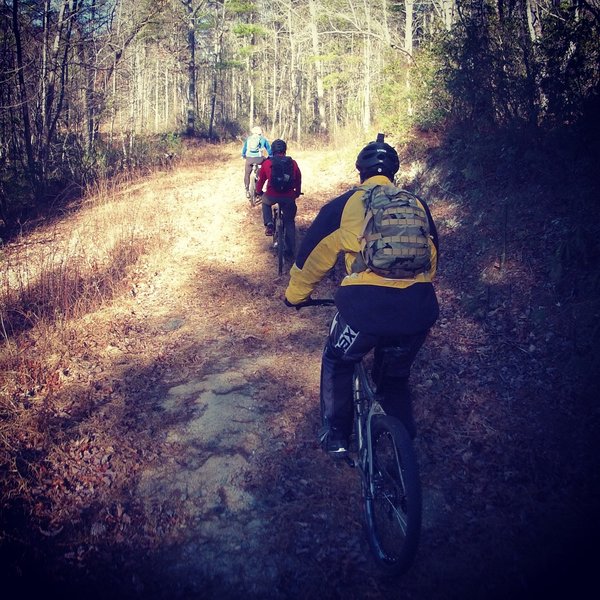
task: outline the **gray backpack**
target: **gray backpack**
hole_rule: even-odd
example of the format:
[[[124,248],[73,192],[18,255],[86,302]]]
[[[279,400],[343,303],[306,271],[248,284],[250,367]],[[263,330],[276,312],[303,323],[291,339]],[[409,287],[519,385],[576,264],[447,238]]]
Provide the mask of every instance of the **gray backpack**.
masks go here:
[[[253,133],[249,136],[247,145],[247,149],[251,152],[258,152],[261,146],[261,136],[258,134]]]
[[[429,222],[425,211],[418,201],[416,196],[391,184],[387,185],[363,186],[358,189],[365,189],[363,200],[365,211],[362,233],[360,237],[361,250],[352,267],[352,272],[360,272],[369,269],[382,277],[394,279],[412,279],[418,274],[428,272],[431,268],[432,263]]]

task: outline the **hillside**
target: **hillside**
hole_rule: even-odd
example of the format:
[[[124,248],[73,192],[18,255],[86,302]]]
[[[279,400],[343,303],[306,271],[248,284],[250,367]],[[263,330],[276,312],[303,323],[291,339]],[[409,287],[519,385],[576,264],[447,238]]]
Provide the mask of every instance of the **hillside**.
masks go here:
[[[586,334],[597,325],[597,299],[569,289],[565,278],[552,278],[548,247],[557,245],[568,225],[565,206],[547,201],[542,219],[531,204],[494,195],[469,203],[442,156],[404,167],[405,181],[418,181],[429,202],[440,233],[442,252],[437,285],[442,313],[413,370],[425,509],[422,540],[415,567],[400,581],[383,580],[374,570],[362,531],[357,474],[325,457],[317,445],[319,361],[332,309],[289,311],[281,301],[287,280],[276,276],[276,265],[256,209],[250,209],[240,190],[242,167],[236,146],[200,147],[190,162],[125,186],[100,206],[91,204],[4,247],[5,264],[15,264],[22,251],[52,255],[52,247],[73,238],[92,211],[118,211],[123,202],[133,205],[163,242],[123,268],[126,284],[98,306],[70,319],[31,321],[13,333],[5,330],[1,374],[2,512],[0,535],[3,580],[16,582],[14,597],[22,598],[39,587],[65,597],[190,598],[401,598],[405,600],[556,597],[565,586],[572,598],[589,575],[588,545],[596,532],[598,458],[594,454],[598,416],[593,373],[595,354],[588,349]],[[351,157],[332,151],[292,150],[306,182],[297,220],[300,238],[324,201],[355,182]],[[321,297],[332,293],[341,275],[337,267],[318,290]],[[98,245],[110,231],[94,231]]]

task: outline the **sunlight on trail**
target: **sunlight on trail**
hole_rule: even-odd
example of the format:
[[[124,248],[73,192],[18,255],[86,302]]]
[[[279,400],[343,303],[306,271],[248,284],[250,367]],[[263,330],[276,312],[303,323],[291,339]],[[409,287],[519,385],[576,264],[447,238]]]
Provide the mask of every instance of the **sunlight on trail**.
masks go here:
[[[359,597],[393,597],[400,589],[373,576],[360,524],[359,485],[354,472],[333,467],[317,445],[320,358],[332,309],[296,313],[282,303],[288,275],[278,276],[270,238],[265,237],[260,208],[250,209],[243,193],[243,166],[238,145],[198,147],[195,162],[139,181],[100,202],[86,204],[77,214],[24,240],[23,261],[35,265],[34,255],[51,261],[62,252],[93,264],[92,256],[108,257],[118,238],[140,244],[143,252],[121,264],[121,287],[101,304],[63,322],[63,335],[58,339],[56,322],[36,323],[3,346],[3,408],[8,417],[0,432],[7,437],[5,492],[27,510],[28,531],[11,531],[14,539],[43,538],[49,549],[46,566],[66,576],[112,569],[139,592],[160,584],[165,599],[177,600],[211,591],[251,590],[254,597],[271,597],[277,586],[301,580],[306,597],[319,596],[321,572],[332,573]],[[443,312],[415,364],[413,378],[420,435],[417,440],[424,490],[423,552],[400,590],[408,598],[440,597],[440,582],[459,582],[463,589],[447,588],[459,596],[473,579],[485,590],[489,574],[500,564],[503,577],[511,578],[536,536],[519,527],[538,517],[540,486],[549,515],[559,504],[561,487],[553,467],[561,458],[555,442],[542,428],[554,419],[573,418],[574,410],[556,410],[555,364],[544,362],[567,346],[536,326],[548,313],[533,301],[545,284],[530,254],[514,252],[498,267],[497,222],[486,213],[485,234],[473,235],[468,228],[476,217],[457,197],[432,194],[431,207],[443,237],[441,267],[437,285]],[[327,199],[358,183],[350,151],[293,150],[289,149],[303,171],[305,195],[298,200],[299,239]],[[17,246],[5,249],[4,268],[18,273]],[[342,274],[334,269],[318,291],[331,296]],[[483,549],[490,555],[475,564]]]

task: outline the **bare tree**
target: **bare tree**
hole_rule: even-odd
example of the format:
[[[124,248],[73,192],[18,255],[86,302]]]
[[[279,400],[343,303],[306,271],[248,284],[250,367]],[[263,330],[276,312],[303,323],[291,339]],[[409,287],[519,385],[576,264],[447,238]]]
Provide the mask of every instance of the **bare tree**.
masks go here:
[[[310,13],[310,29],[315,68],[315,88],[316,92],[315,101],[315,112],[318,119],[317,124],[317,128],[319,132],[323,133],[327,130],[327,125],[325,113],[323,75],[323,65],[320,56],[321,52],[320,48],[319,35],[317,21],[317,15],[316,0],[308,0],[308,4]]]
[[[197,88],[196,44],[196,17],[200,9],[205,7],[203,1],[197,3],[192,0],[180,0],[184,8],[187,25],[187,39],[188,61],[187,65],[188,83],[187,108],[187,116],[186,133],[189,135],[194,135],[196,131],[197,112],[196,110]]]

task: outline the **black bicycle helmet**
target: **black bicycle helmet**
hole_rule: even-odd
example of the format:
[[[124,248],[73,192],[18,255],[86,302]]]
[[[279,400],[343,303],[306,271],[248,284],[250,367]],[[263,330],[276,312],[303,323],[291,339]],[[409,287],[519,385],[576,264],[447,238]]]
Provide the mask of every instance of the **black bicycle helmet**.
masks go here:
[[[364,147],[358,155],[356,162],[356,167],[360,174],[362,180],[377,174],[382,174],[391,178],[395,175],[399,168],[399,158],[395,149],[391,146],[383,141],[383,134],[379,134],[376,141],[371,142]]]
[[[271,145],[271,149],[273,154],[285,154],[287,150],[287,145],[285,141],[281,139],[277,139],[273,141]]]

